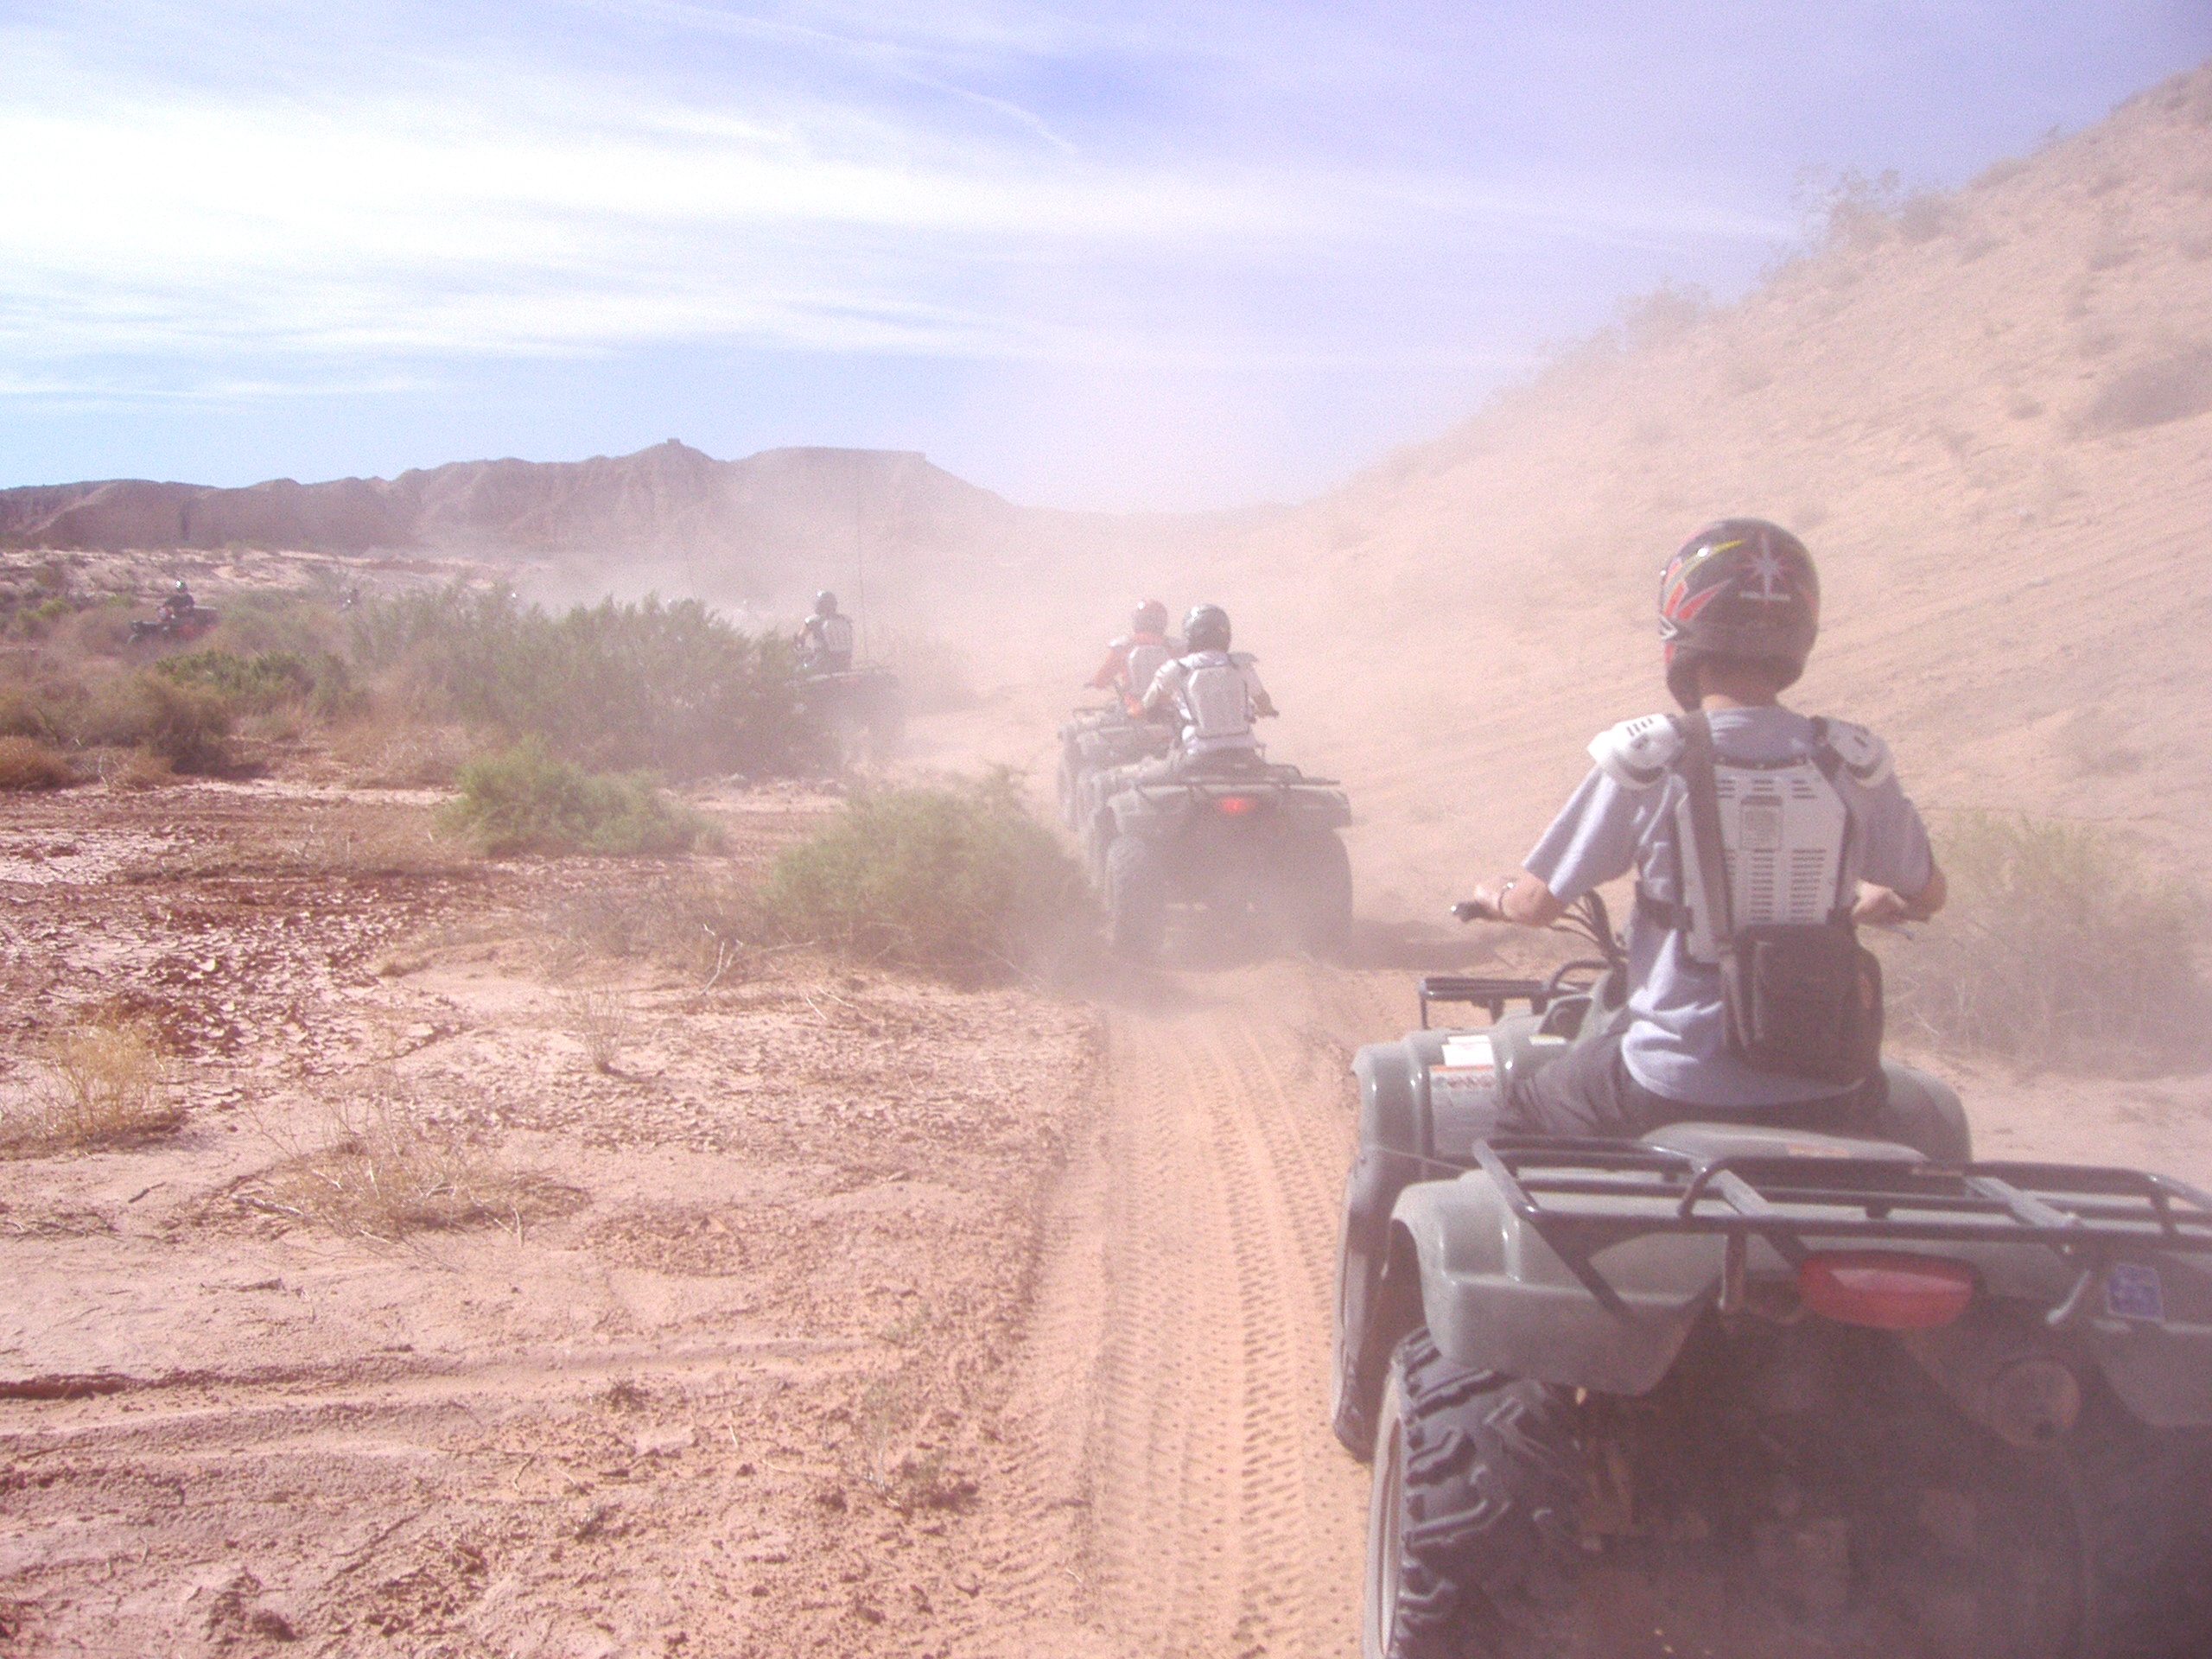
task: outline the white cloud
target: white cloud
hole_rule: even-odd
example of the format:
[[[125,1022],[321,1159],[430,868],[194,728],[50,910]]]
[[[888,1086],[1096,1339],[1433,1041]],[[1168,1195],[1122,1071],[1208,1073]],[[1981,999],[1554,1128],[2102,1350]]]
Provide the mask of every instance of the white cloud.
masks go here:
[[[651,23],[866,63],[880,81],[824,81],[746,58],[723,88],[683,79],[676,92],[574,50],[553,63],[432,39],[345,74],[275,27],[264,67],[238,23],[165,73],[98,53],[95,38],[133,38],[127,10],[89,13],[81,31],[0,28],[0,47],[26,67],[0,118],[0,355],[19,365],[136,359],[150,388],[176,384],[160,363],[251,354],[271,385],[353,360],[603,351],[692,340],[804,350],[1085,362],[1172,356],[1218,361],[1383,360],[1415,351],[1334,314],[1361,270],[1455,266],[1517,238],[1662,248],[1690,238],[1777,241],[1789,226],[1693,198],[1676,201],[1566,175],[1496,182],[1356,163],[1088,155],[997,86],[1096,42],[1090,32],[1034,12],[938,9],[744,15],[680,0],[605,0],[579,11],[611,27]],[[1262,288],[1276,293],[1273,315],[1243,297]]]

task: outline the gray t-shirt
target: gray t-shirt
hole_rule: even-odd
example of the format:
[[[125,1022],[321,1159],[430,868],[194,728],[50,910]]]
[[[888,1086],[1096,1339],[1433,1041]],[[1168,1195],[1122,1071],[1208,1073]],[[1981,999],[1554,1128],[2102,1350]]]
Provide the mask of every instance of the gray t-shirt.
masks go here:
[[[1622,1050],[1628,1071],[1645,1088],[1675,1100],[1726,1111],[1814,1100],[1839,1091],[1831,1085],[1757,1071],[1726,1053],[1720,972],[1688,957],[1680,933],[1638,913],[1628,930],[1631,1024]],[[1565,903],[1633,869],[1653,899],[1678,905],[1683,897],[1676,807],[1688,786],[1676,770],[1650,788],[1635,791],[1593,768],[1523,863]],[[1910,895],[1923,889],[1933,874],[1932,856],[1921,817],[1891,774],[1868,788],[1845,769],[1834,779],[1851,819],[1843,893],[1851,893],[1860,878]],[[1812,721],[1779,706],[1713,710],[1708,715],[1717,757],[1724,762],[1775,763],[1809,754],[1813,745]]]

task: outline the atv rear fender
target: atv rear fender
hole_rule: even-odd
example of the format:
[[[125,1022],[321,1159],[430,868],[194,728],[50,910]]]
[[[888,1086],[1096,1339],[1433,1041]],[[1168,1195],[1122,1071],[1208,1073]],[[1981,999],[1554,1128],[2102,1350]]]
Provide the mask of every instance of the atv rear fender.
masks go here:
[[[1440,1348],[1458,1365],[1614,1395],[1643,1395],[1664,1376],[1719,1285],[1725,1245],[1718,1236],[1649,1235],[1599,1255],[1596,1264],[1616,1292],[1628,1316],[1606,1309],[1537,1231],[1514,1214],[1486,1173],[1470,1170],[1455,1179],[1421,1182],[1401,1192],[1391,1220],[1418,1262],[1421,1315]]]

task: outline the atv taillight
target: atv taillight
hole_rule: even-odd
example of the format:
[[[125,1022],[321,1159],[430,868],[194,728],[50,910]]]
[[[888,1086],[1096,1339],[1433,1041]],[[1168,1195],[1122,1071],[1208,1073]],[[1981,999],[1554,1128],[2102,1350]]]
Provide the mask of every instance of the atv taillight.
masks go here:
[[[1822,1253],[1806,1257],[1796,1274],[1799,1294],[1808,1311],[1836,1321],[1885,1330],[1929,1329],[1949,1325],[1964,1312],[1974,1297],[1978,1283],[1972,1270],[1958,1263],[1904,1253],[1872,1251]]]
[[[1258,804],[1252,797],[1218,797],[1215,802],[1215,808],[1218,812],[1227,815],[1238,815],[1252,811]]]

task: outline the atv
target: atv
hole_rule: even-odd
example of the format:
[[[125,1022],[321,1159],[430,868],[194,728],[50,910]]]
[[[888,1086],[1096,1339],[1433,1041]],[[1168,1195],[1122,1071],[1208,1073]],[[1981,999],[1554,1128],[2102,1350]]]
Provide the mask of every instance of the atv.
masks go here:
[[[1112,948],[1124,955],[1147,958],[1160,948],[1173,909],[1204,910],[1216,921],[1254,918],[1281,930],[1298,946],[1324,956],[1339,953],[1350,938],[1353,892],[1348,856],[1338,831],[1350,822],[1349,803],[1334,779],[1307,777],[1294,766],[1268,763],[1257,750],[1151,769],[1160,775],[1142,777],[1128,767],[1090,775],[1083,783],[1078,805],[1087,868],[1105,904]]]
[[[1170,723],[1135,716],[1120,702],[1077,709],[1058,730],[1060,750],[1057,772],[1057,801],[1063,821],[1071,830],[1081,831],[1081,803],[1084,781],[1094,773],[1166,754],[1173,745],[1174,732]]]
[[[1923,1656],[1929,1659],[2199,1659],[2212,1653],[2212,1196],[2168,1177],[2126,1169],[1974,1160],[1958,1096],[1929,1075],[1885,1061],[1886,1106],[1866,1134],[1818,1134],[1715,1122],[1676,1123],[1631,1141],[1507,1138],[1494,1132],[1499,1104],[1547,1065],[1625,1019],[1623,953],[1595,894],[1563,924],[1599,951],[1542,981],[1433,975],[1419,983],[1422,1028],[1357,1052],[1358,1147],[1344,1192],[1332,1389],[1335,1433],[1373,1468],[1361,1630],[1363,1659],[1527,1655]],[[1431,1028],[1436,1003],[1480,1007],[1487,1023]]]
[[[898,677],[887,669],[863,667],[800,674],[795,687],[802,727],[817,760],[829,770],[840,775],[865,764],[881,764],[897,754],[904,736],[903,702]]]
[[[133,620],[130,626],[128,639],[130,644],[188,642],[202,637],[215,626],[220,613],[211,608],[195,605],[188,610],[163,610],[155,619]]]

